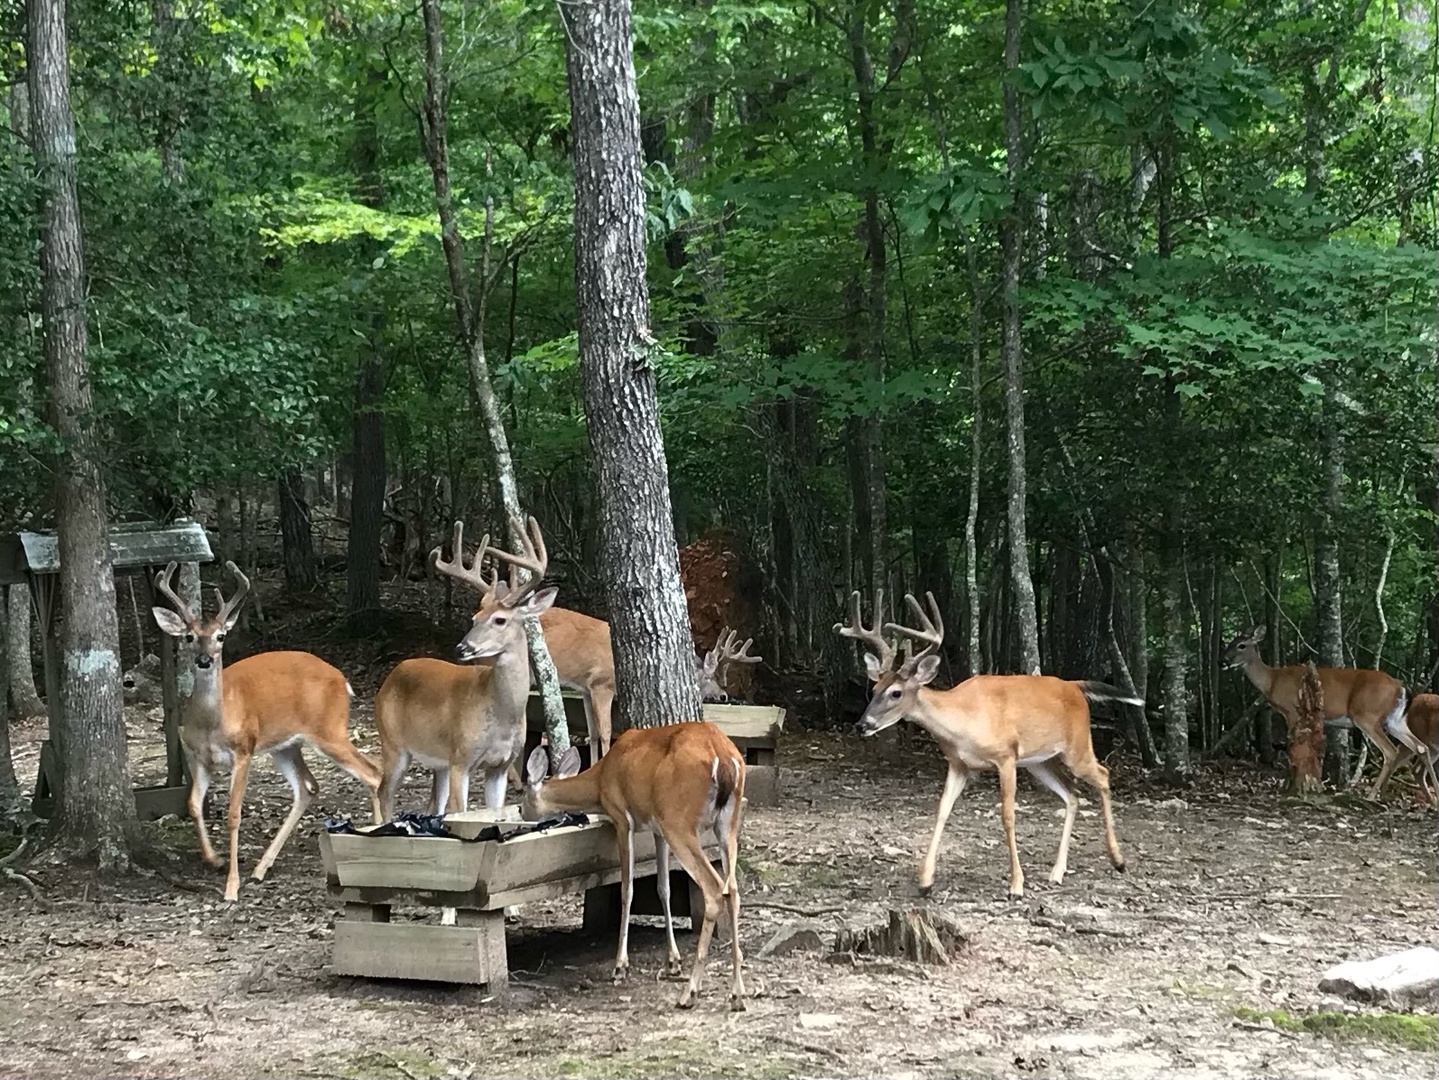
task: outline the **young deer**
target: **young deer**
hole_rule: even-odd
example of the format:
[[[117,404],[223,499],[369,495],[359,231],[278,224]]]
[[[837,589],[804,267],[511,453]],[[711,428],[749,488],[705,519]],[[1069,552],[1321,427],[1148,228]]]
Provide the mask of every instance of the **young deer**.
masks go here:
[[[227,602],[217,587],[218,614],[206,620],[175,594],[171,583],[178,564],[172,561],[156,580],[156,588],[176,610],[155,606],[152,611],[161,630],[193,648],[195,688],[185,707],[179,732],[192,774],[188,808],[197,832],[203,860],[213,866],[222,865],[211,845],[203,814],[203,802],[216,768],[232,763],[229,809],[229,865],[224,899],[235,902],[239,890],[238,835],[251,760],[257,753],[267,753],[290,784],[294,799],[291,811],[252,873],[256,881],[263,880],[319,787],[303,759],[301,745],[307,741],[370,788],[373,800],[380,781],[377,767],[351,743],[348,728],[352,691],[342,672],[310,653],[287,651],[260,653],[225,667],[222,656],[225,635],[233,628],[251,583],[232,561],[225,564],[239,589]]]
[[[456,664],[429,658],[406,659],[391,672],[377,694],[375,708],[382,755],[377,821],[392,817],[396,791],[412,758],[434,772],[431,812],[460,812],[467,807],[470,772],[477,767],[482,771],[486,806],[495,809],[504,805],[508,769],[523,750],[531,673],[523,620],[542,613],[555,601],[556,588],[538,589],[549,560],[539,525],[531,516],[522,552],[516,555],[491,547],[486,534],[469,567],[464,564],[462,522],[455,522],[450,560],[444,560],[439,547],[430,553],[431,567],[482,592],[470,629],[456,647],[461,661],[486,660],[486,664]],[[488,554],[512,567],[508,585],[482,573],[482,562]],[[517,580],[520,569],[531,574],[526,584]]]
[[[668,861],[671,852],[703,892],[705,905],[691,977],[677,1005],[690,1008],[701,989],[706,955],[722,906],[728,915],[733,965],[729,1000],[731,1009],[745,1009],[738,925],[740,904],[736,873],[745,773],[742,753],[715,725],[707,723],[680,723],[653,728],[627,730],[616,739],[609,754],[578,776],[579,756],[573,746],[560,757],[554,777],[546,779],[549,758],[544,748],[535,748],[527,762],[522,817],[531,821],[559,811],[603,812],[614,822],[620,859],[622,912],[614,981],[621,982],[630,969],[627,947],[633,884],[632,830],[649,826],[655,837],[658,890],[666,922],[669,973],[678,974],[682,963],[672,927]],[[704,852],[700,834],[711,829],[721,844],[723,875],[717,874]]]
[[[939,844],[947,820],[973,769],[998,771],[1002,816],[1011,863],[1009,896],[1020,899],[1024,884],[1015,835],[1015,800],[1018,768],[1022,767],[1064,801],[1066,810],[1059,850],[1048,880],[1056,884],[1063,882],[1078,803],[1070,782],[1054,767],[1056,759],[1095,789],[1101,802],[1108,855],[1116,870],[1123,871],[1126,865],[1114,832],[1107,769],[1094,757],[1088,701],[1115,701],[1143,704],[1116,688],[1096,681],[1069,681],[1042,675],[975,676],[946,691],[928,688],[938,672],[944,627],[934,596],[927,593],[928,616],[912,594],[905,600],[921,625],[917,629],[887,622],[883,632],[915,639],[926,646],[895,669],[897,642],[887,641],[879,628],[884,594],[877,589],[874,627],[862,624],[859,591],[850,596],[850,624],[836,624],[835,630],[868,646],[866,669],[875,689],[858,726],[861,733],[869,737],[907,717],[929,732],[939,744],[949,766],[933,832],[919,873],[921,895],[932,890]]]
[[[1426,755],[1424,744],[1410,731],[1405,719],[1407,694],[1402,685],[1387,673],[1373,669],[1317,668],[1322,690],[1326,726],[1359,728],[1382,755],[1383,762],[1370,796],[1379,800],[1392,773],[1401,761],[1400,745],[1414,755]],[[1225,651],[1228,667],[1243,669],[1249,680],[1275,710],[1283,715],[1291,730],[1296,722],[1298,693],[1306,669],[1301,665],[1272,667],[1264,663],[1257,647],[1266,632],[1263,624],[1237,636]]]
[[[1435,800],[1439,802],[1439,780],[1435,774],[1435,766],[1439,761],[1439,695],[1431,693],[1421,693],[1411,697],[1405,716],[1405,722],[1408,729],[1425,748],[1423,755],[1417,755],[1408,746],[1402,747],[1396,768],[1412,758],[1419,757],[1416,768],[1421,785],[1428,791],[1433,787],[1430,793]]]
[[[762,662],[762,657],[747,653],[754,639],[748,639],[736,650],[737,633],[726,626],[721,632],[714,648],[702,658],[696,655],[696,675],[703,702],[726,703],[730,699],[724,685],[729,665],[734,663],[755,664]]]

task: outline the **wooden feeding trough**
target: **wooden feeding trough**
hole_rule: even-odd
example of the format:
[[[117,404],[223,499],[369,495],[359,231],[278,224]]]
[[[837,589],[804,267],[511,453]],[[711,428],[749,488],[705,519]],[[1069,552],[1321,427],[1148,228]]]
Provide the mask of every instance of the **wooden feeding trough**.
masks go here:
[[[23,532],[0,537],[0,585],[28,583],[42,639],[45,691],[50,737],[42,746],[39,771],[31,804],[36,816],[49,817],[63,777],[59,697],[61,668],[55,621],[59,566],[59,540],[54,532]],[[204,528],[196,522],[178,521],[168,526],[145,521],[113,526],[108,535],[113,570],[144,568],[147,574],[173,560],[181,564],[178,592],[193,603],[199,600],[199,563],[211,561],[213,557]],[[143,820],[186,812],[189,777],[178,734],[184,700],[193,684],[193,674],[179,671],[175,640],[164,637],[160,649],[167,773],[164,785],[135,789],[137,815]]]
[[[466,840],[425,837],[372,837],[361,834],[322,833],[319,842],[330,895],[344,903],[344,916],[336,922],[332,958],[332,972],[343,975],[486,985],[494,995],[508,991],[505,907],[555,899],[583,891],[585,929],[618,933],[620,869],[614,827],[603,815],[592,815],[588,824],[513,836],[503,841],[473,839],[491,825],[507,835],[523,827],[516,806],[497,811],[481,810],[446,816],[447,829]],[[632,912],[660,915],[653,836],[647,829],[633,833],[635,870]],[[682,869],[671,869],[671,889],[676,917],[703,918],[703,895]],[[391,920],[395,907],[456,908],[456,925]],[[717,864],[719,848],[712,844],[706,852]]]
[[[779,805],[780,776],[775,757],[776,746],[783,728],[785,710],[776,706],[721,704],[704,704],[703,719],[715,724],[732,740],[745,756],[746,766],[745,796],[750,805],[772,807]]]

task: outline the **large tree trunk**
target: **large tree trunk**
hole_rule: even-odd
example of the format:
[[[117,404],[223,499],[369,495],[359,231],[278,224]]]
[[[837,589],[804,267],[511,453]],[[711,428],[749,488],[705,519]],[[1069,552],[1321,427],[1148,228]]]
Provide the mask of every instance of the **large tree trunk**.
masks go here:
[[[136,818],[128,767],[120,674],[117,610],[107,526],[106,487],[100,463],[103,450],[93,411],[89,365],[82,230],[78,197],[76,138],[69,91],[68,47],[64,0],[32,0],[29,6],[30,39],[27,60],[42,203],[40,259],[45,356],[50,395],[50,418],[62,445],[55,473],[56,518],[59,536],[59,648],[63,674],[54,737],[61,772],[55,819],[58,844],[86,857],[96,857],[102,869],[126,869],[129,862],[127,831]]]
[[[1325,388],[1321,422],[1321,465],[1322,487],[1315,561],[1315,584],[1320,666],[1346,667],[1343,644],[1342,608],[1338,520],[1342,508],[1344,465],[1344,444],[1335,374],[1327,373],[1324,380]],[[1348,728],[1337,728],[1326,733],[1324,768],[1328,783],[1341,790],[1348,783],[1349,733]]]
[[[511,550],[520,551],[526,536],[526,517],[521,508],[516,474],[500,406],[490,376],[485,345],[486,316],[489,296],[497,278],[491,272],[493,200],[486,199],[479,288],[472,302],[468,268],[451,191],[448,138],[448,88],[444,63],[444,45],[439,0],[422,0],[426,39],[424,125],[425,151],[430,167],[459,336],[467,348],[467,363],[474,401],[494,457],[497,483]],[[546,733],[552,755],[562,754],[571,745],[558,677],[537,618],[525,620],[526,640],[544,708]]]
[[[1024,166],[1023,121],[1019,92],[1013,76],[1019,64],[1022,23],[1022,0],[1008,0],[1006,8],[1004,63],[1006,73],[1003,94],[1007,181],[1011,197],[1010,208],[999,226],[1003,263],[1002,287],[1003,307],[1003,353],[1007,434],[1009,563],[1012,577],[1022,671],[1032,674],[1040,674],[1041,666],[1035,591],[1030,570],[1027,534],[1027,480],[1024,417],[1023,384],[1024,359],[1019,302],[1022,215],[1020,177]]]
[[[387,472],[383,402],[386,376],[383,348],[385,317],[379,286],[368,267],[376,252],[376,245],[363,241],[358,249],[363,273],[371,273],[364,295],[364,354],[357,373],[353,427],[353,484],[347,548],[347,611],[352,628],[361,634],[375,629],[381,612],[380,587],[382,533]],[[361,204],[379,210],[384,203],[377,110],[387,77],[386,69],[372,66],[356,96],[352,153]]]
[[[639,112],[632,55],[630,0],[597,0],[583,5],[562,5],[571,103],[575,183],[575,271],[584,398],[599,493],[601,536],[616,673],[615,729],[699,719],[700,701],[693,673],[693,649],[673,530],[667,473],[651,356],[657,347],[650,333],[645,254],[645,207],[640,168]]]
[[[37,691],[34,674],[32,635],[32,602],[29,586],[22,582],[8,587],[8,618],[10,651],[8,656],[10,697],[15,718],[20,719],[45,715],[46,708]]]
[[[278,497],[283,559],[287,588],[298,591],[311,591],[317,587],[318,573],[313,543],[310,509],[305,496],[303,477],[299,470],[289,470],[280,475],[278,486]]]

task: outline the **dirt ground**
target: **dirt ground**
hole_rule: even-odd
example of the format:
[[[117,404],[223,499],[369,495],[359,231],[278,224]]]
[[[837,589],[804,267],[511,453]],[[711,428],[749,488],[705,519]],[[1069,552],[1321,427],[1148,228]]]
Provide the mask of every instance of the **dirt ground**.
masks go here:
[[[706,994],[691,1013],[674,1009],[681,984],[661,977],[664,938],[656,920],[637,920],[628,985],[610,985],[614,940],[588,939],[580,929],[580,900],[525,908],[510,935],[514,993],[502,1003],[480,989],[357,980],[326,973],[337,906],[326,895],[315,838],[324,815],[366,811],[359,785],[310,752],[324,789],[265,884],[246,882],[236,906],[221,902],[222,875],[200,865],[187,821],[155,826],[177,858],[163,873],[101,883],[31,863],[49,903],[43,908],[11,882],[0,885],[0,1076],[556,1077],[809,1076],[1264,1077],[1404,1078],[1434,1075],[1431,1020],[1400,1020],[1408,1047],[1388,1027],[1338,1022],[1336,1035],[1297,1029],[1314,1012],[1357,1010],[1316,990],[1327,966],[1436,940],[1435,820],[1397,797],[1384,809],[1355,801],[1307,805],[1279,799],[1274,777],[1208,775],[1181,793],[1148,787],[1131,763],[1112,761],[1118,825],[1130,872],[1117,875],[1105,860],[1095,806],[1083,805],[1065,884],[1046,882],[1061,823],[1054,797],[1022,780],[1019,822],[1029,890],[1022,903],[1005,900],[1006,869],[993,775],[974,780],[950,819],[933,897],[919,901],[914,876],[942,780],[942,762],[920,734],[901,744],[892,731],[874,741],[796,733],[782,745],[783,806],[748,811],[742,846],[743,937],[750,1001],[744,1014],[725,1010],[726,943],[712,950]],[[888,908],[926,904],[953,918],[969,941],[948,968],[811,953],[766,958],[761,947],[781,926],[810,921],[824,932],[880,922]],[[246,873],[289,807],[284,783],[267,762],[253,772],[241,842]],[[132,713],[136,774],[149,781],[161,767],[158,716]],[[33,777],[41,728],[16,730],[17,772]],[[360,715],[356,742],[374,750],[374,728]],[[421,801],[423,782],[412,773],[410,802]],[[813,918],[761,905],[804,908]]]

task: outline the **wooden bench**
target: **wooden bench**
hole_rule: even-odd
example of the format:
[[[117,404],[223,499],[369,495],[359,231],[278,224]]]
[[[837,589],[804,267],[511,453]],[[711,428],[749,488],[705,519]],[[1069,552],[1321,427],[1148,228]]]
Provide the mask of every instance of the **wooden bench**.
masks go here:
[[[344,975],[486,985],[490,993],[502,996],[509,988],[504,908],[584,892],[584,928],[592,931],[618,933],[620,871],[613,823],[601,815],[591,815],[589,824],[517,836],[502,843],[494,840],[465,842],[435,838],[387,837],[321,833],[320,847],[330,895],[344,903],[344,916],[336,921],[331,971]],[[662,915],[658,897],[653,835],[647,830],[634,833],[634,914]],[[492,824],[507,832],[522,827],[516,806],[497,811],[481,810],[447,816],[446,825],[457,835],[473,837]],[[676,918],[688,917],[695,929],[703,912],[703,895],[682,869],[671,868],[671,890]],[[456,908],[456,925],[391,920],[394,907]],[[719,864],[718,846],[706,847],[712,861]]]
[[[776,745],[783,728],[785,710],[775,706],[718,704],[704,704],[702,718],[717,725],[745,755],[746,767],[745,796],[751,805],[773,807],[779,804],[780,777],[775,758]]]

